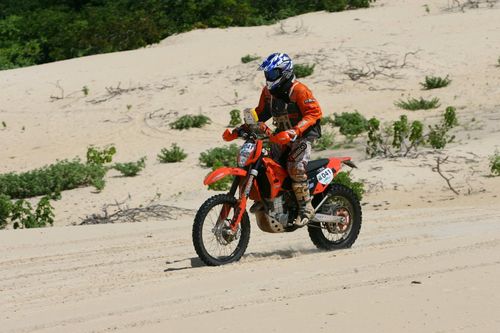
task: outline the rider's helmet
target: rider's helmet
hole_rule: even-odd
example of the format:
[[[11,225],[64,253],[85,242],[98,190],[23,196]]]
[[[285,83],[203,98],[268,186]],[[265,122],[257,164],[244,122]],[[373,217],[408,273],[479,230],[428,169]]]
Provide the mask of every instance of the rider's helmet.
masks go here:
[[[270,91],[274,91],[278,89],[286,82],[292,80],[294,76],[293,71],[293,63],[291,59],[287,54],[283,53],[274,53],[269,55],[259,67],[258,69],[264,71],[267,87]]]

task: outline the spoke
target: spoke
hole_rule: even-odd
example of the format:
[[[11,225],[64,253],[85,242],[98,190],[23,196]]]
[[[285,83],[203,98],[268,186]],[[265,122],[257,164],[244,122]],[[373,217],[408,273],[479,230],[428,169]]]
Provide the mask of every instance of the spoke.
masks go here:
[[[218,259],[232,256],[236,250],[240,238],[241,228],[237,229],[237,235],[234,240],[228,243],[222,234],[223,230],[229,223],[225,220],[220,220],[221,214],[225,206],[221,204],[212,208],[207,215],[204,222],[202,230],[202,235],[205,248],[211,257],[218,258]],[[232,211],[234,214],[234,209],[231,208],[227,217],[230,218]]]

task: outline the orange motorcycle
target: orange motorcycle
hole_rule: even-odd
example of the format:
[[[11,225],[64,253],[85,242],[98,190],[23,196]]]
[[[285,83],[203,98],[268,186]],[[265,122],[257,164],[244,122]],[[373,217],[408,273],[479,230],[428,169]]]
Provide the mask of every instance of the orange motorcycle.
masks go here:
[[[299,207],[291,186],[291,181],[283,164],[271,159],[269,149],[264,148],[264,141],[279,142],[272,134],[262,135],[262,124],[257,123],[257,115],[251,110],[245,113],[246,132],[242,136],[245,140],[240,150],[237,161],[238,167],[222,167],[210,173],[204,180],[205,186],[232,175],[234,180],[228,193],[216,195],[205,201],[198,210],[193,224],[192,237],[194,247],[200,259],[209,266],[216,266],[238,261],[246,251],[250,237],[250,222],[247,210],[248,199],[255,201],[250,210],[255,216],[258,227],[264,232],[275,233],[292,232],[298,229],[294,222],[298,215]],[[360,202],[352,190],[340,184],[334,183],[335,177],[344,165],[355,168],[350,157],[330,158],[310,161],[307,166],[307,172],[315,215],[307,225],[309,237],[317,248],[324,250],[331,250],[351,247],[357,238],[361,228],[362,216]]]

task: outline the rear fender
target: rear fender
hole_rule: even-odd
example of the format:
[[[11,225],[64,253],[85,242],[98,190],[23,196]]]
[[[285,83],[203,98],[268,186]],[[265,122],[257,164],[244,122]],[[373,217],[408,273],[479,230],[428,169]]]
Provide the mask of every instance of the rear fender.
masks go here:
[[[239,168],[231,167],[221,167],[208,174],[204,180],[204,185],[210,185],[228,176],[239,176],[243,177],[247,175],[247,171],[244,170]]]
[[[313,195],[318,194],[324,192],[326,188],[330,185],[334,178],[340,171],[342,167],[342,163],[352,167],[353,166],[355,167],[354,163],[351,162],[351,157],[339,157],[337,158],[329,158],[329,162],[324,170],[320,172],[316,175],[318,182],[313,191]],[[331,172],[325,169],[331,169]]]

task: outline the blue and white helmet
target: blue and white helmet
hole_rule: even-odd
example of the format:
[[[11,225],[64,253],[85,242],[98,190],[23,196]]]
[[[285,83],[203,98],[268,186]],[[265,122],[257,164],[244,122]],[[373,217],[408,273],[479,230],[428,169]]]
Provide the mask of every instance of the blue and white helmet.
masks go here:
[[[258,70],[263,70],[265,75],[267,87],[270,91],[278,88],[282,85],[281,84],[293,78],[293,63],[291,59],[287,54],[283,53],[274,53],[269,55],[259,67]]]

